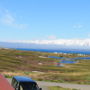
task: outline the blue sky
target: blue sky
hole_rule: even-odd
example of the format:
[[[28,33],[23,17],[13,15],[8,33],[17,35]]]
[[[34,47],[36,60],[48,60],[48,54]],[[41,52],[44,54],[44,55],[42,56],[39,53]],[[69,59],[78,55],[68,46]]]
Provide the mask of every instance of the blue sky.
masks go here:
[[[0,0],[0,41],[18,40],[36,40],[61,39],[86,39],[90,38],[90,0]]]

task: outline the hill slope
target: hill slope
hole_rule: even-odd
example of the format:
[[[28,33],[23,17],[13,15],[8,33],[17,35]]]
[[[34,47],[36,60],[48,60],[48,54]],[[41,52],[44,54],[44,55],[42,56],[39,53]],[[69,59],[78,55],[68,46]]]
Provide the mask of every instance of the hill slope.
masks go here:
[[[35,52],[31,51],[23,51],[8,49],[0,49],[0,70],[3,71],[3,70],[8,71],[8,70],[11,71],[24,70],[28,71],[37,70],[44,71],[48,70],[44,68],[44,67],[48,66],[53,65],[53,63],[56,61],[53,59],[48,58],[44,58],[38,57],[41,55],[46,53]],[[43,67],[41,66],[43,65]]]

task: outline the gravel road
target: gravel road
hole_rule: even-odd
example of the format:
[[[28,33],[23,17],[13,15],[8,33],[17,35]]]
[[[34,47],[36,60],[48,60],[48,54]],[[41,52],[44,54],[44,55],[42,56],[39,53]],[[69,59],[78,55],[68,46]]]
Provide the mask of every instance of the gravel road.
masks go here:
[[[90,90],[90,85],[85,85],[73,84],[64,83],[60,83],[48,82],[41,81],[37,81],[38,85],[43,89],[41,90],[48,90],[48,87],[51,86],[60,86],[66,88],[72,88],[70,89],[74,88],[80,90]],[[8,80],[11,84],[11,79],[9,79]]]

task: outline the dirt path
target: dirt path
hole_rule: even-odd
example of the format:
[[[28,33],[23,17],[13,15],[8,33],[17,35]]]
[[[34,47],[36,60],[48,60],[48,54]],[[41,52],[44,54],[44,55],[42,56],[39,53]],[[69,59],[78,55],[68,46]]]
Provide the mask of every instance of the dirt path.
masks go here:
[[[37,83],[41,86],[47,87],[50,86],[60,86],[64,88],[72,88],[73,90],[73,88],[81,90],[90,90],[90,85],[85,85],[73,84],[61,83],[48,82],[45,82],[41,81],[43,82],[39,81]],[[43,90],[44,90],[44,89],[43,88]]]
[[[73,89],[73,88],[81,90],[90,90],[90,85],[85,85],[73,84],[64,83],[60,83],[48,82],[41,81],[37,81],[38,85],[43,89],[41,90],[48,90],[48,87],[51,86],[59,86],[65,88],[69,88]],[[11,84],[11,79],[9,79],[8,80]]]

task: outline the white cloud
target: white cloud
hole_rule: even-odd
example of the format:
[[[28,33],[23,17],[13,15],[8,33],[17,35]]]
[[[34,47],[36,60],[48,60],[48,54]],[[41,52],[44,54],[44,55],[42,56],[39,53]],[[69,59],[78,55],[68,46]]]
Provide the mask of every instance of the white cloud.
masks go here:
[[[15,19],[10,13],[6,13],[6,15],[5,13],[1,19],[1,22],[8,25],[13,25],[15,23]]]
[[[8,10],[5,9],[4,11],[3,9],[1,13],[0,11],[1,15],[0,22],[4,24],[5,25],[6,25],[16,28],[20,29],[24,29],[27,28],[27,24],[23,24],[18,22],[20,21],[16,20],[15,16],[11,14]]]
[[[73,26],[73,28],[78,29],[84,28],[83,27],[83,25],[79,24],[77,24]]]
[[[56,36],[54,35],[50,35],[52,36],[48,36],[48,39],[56,39]]]
[[[71,46],[77,46],[81,47],[79,46],[84,47],[90,47],[90,39],[59,39],[55,40],[30,40],[26,41],[26,40],[21,41],[23,40],[19,41],[9,41],[7,42],[12,42],[17,43],[15,42],[22,43],[27,43],[38,44],[42,45],[40,44],[44,45],[42,44],[47,45],[58,45]]]

